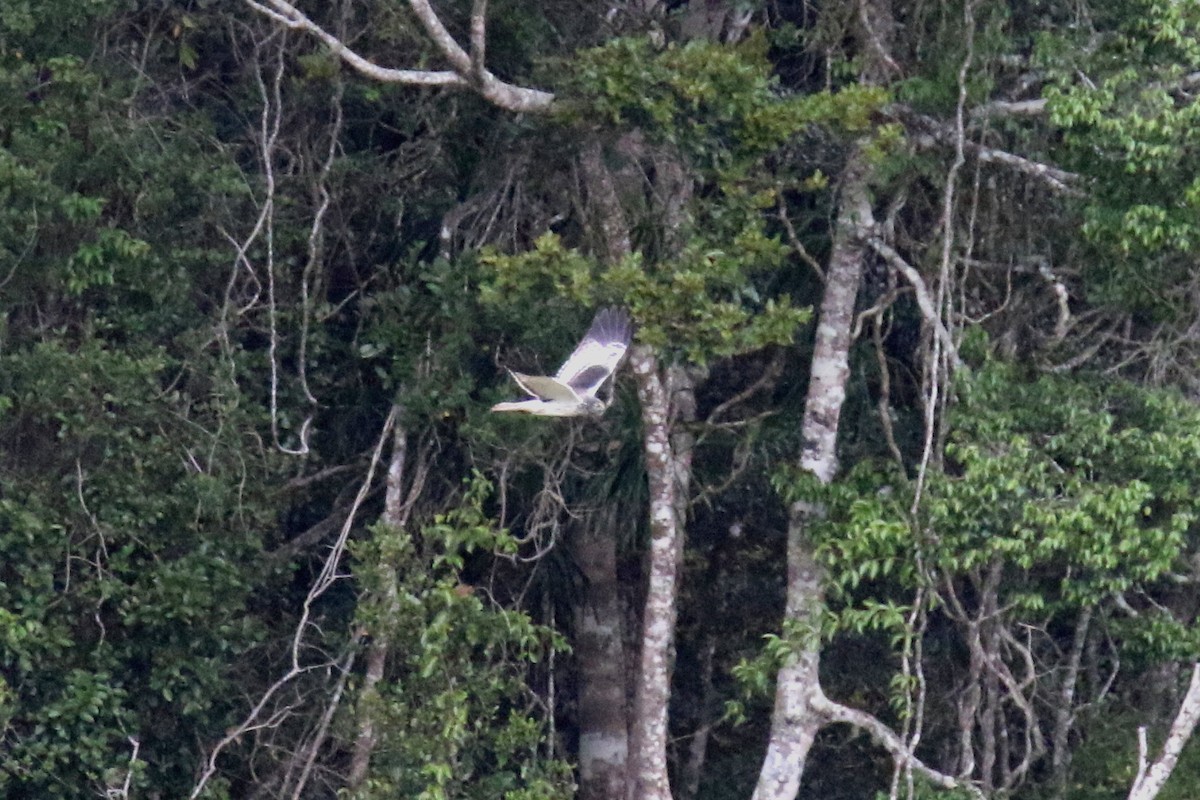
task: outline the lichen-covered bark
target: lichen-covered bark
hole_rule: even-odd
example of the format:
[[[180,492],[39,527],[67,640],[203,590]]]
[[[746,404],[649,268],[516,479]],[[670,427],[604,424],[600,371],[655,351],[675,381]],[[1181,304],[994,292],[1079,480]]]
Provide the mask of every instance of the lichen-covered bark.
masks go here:
[[[580,598],[576,616],[578,640],[575,645],[580,667],[579,721],[580,729],[580,799],[614,800],[631,795],[636,784],[630,756],[637,752],[630,744],[636,732],[629,705],[629,658],[623,626],[625,612],[617,575],[616,532],[601,540],[595,531],[587,531],[577,542],[577,557],[587,579],[584,597]],[[596,246],[607,261],[615,263],[629,256],[632,250],[629,228],[612,173],[605,164],[602,142],[594,136],[582,147],[579,162],[587,194],[587,207]]]
[[[1094,612],[1094,606],[1087,606],[1082,609],[1077,622],[1065,669],[1058,688],[1058,705],[1054,713],[1053,748],[1051,761],[1052,781],[1056,798],[1065,798],[1067,794],[1070,760],[1070,733],[1076,714],[1075,698],[1083,658]]]
[[[689,466],[676,463],[670,437],[670,408],[667,390],[653,349],[639,344],[631,350],[630,365],[636,378],[642,413],[645,467],[649,486],[650,538],[647,593],[642,622],[642,645],[636,693],[632,744],[633,790],[629,800],[671,800],[667,766],[667,715],[676,615],[677,583],[682,532],[676,473]]]
[[[672,420],[695,418],[693,379],[685,368],[663,369],[653,348],[638,344],[630,350],[629,362],[637,384],[643,423],[643,446],[650,497],[650,545],[647,562],[648,581],[642,618],[640,651],[636,670],[633,715],[629,725],[629,757],[625,796],[631,800],[669,800],[671,796],[667,767],[668,707],[676,620],[677,582],[682,559],[683,529],[691,471],[692,434],[682,429],[673,429]],[[619,261],[631,253],[630,231],[613,174],[605,165],[600,141],[593,139],[582,151],[579,165],[585,178],[594,230],[599,234],[601,248],[610,261]],[[678,164],[665,157],[663,169],[667,198],[663,222],[667,238],[677,244],[686,216],[684,208],[692,184]],[[636,150],[640,145],[628,136],[624,147]],[[600,792],[600,778],[595,787],[581,791]],[[615,746],[615,737],[606,737],[609,746]]]
[[[819,710],[822,698],[818,672],[819,662],[818,617],[822,601],[822,574],[808,537],[809,523],[821,510],[809,503],[796,502],[789,509],[785,627],[798,635],[795,652],[779,671],[768,749],[753,797],[757,800],[791,800],[796,796],[809,749],[824,720]],[[836,444],[840,414],[845,397],[855,302],[866,248],[857,234],[860,221],[871,217],[867,188],[868,166],[860,148],[851,154],[842,176],[842,203],[819,316],[802,430],[801,466],[827,484],[837,470]]]

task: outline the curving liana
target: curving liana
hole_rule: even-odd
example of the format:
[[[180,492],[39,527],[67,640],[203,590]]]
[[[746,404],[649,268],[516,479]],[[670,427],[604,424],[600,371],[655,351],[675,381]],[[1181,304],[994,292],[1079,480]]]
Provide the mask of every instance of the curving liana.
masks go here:
[[[527,375],[508,370],[513,379],[530,396],[523,400],[497,403],[490,410],[494,412],[514,412],[556,417],[599,416],[611,405],[614,396],[611,387],[605,399],[599,396],[600,391],[616,370],[625,354],[631,338],[631,328],[628,314],[620,308],[604,308],[597,313],[587,333],[553,377]]]

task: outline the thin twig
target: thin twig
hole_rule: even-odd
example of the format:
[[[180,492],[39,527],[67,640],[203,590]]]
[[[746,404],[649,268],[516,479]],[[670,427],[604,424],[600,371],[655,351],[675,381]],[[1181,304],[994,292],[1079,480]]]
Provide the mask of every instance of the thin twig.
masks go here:
[[[322,746],[327,737],[329,727],[338,708],[350,675],[357,653],[357,647],[351,647],[344,663],[339,666],[339,677],[331,697],[307,748],[303,767],[292,794],[292,800],[300,800]]]
[[[817,279],[824,285],[825,279],[824,271],[819,262],[809,253],[800,240],[790,219],[782,193],[780,192],[777,203],[777,215],[784,228],[789,244],[792,249],[811,270]]]

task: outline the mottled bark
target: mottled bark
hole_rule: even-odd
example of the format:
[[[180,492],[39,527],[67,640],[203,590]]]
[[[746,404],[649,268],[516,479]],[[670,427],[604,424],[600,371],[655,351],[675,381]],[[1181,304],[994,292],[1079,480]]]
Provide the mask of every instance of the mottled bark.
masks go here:
[[[375,726],[376,711],[374,707],[379,697],[378,685],[383,678],[386,662],[390,649],[390,642],[387,636],[379,635],[373,638],[368,648],[366,669],[357,704],[358,730],[354,741],[350,766],[347,776],[347,786],[353,789],[361,785],[367,776],[371,755],[377,742]],[[394,578],[385,598],[394,603],[396,596]]]
[[[401,531],[408,526],[414,509],[423,492],[429,472],[431,451],[426,441],[416,448],[415,455],[409,452],[408,433],[401,423],[403,410],[400,404],[395,404],[391,415],[396,421],[393,433],[393,447],[386,478],[384,508],[381,520],[391,530]],[[352,788],[361,785],[368,774],[370,758],[377,743],[376,717],[379,694],[378,684],[384,679],[391,643],[385,624],[383,630],[365,630],[360,633],[371,637],[367,652],[367,664],[363,684],[358,697],[357,716],[359,726],[351,754],[351,763],[347,773],[347,785]],[[380,598],[363,598],[363,602],[377,602],[381,609],[381,617],[386,620],[400,613],[397,578],[398,564],[384,561],[373,566],[378,572]]]
[[[640,344],[631,350],[630,365],[635,376],[642,412],[644,455],[649,491],[650,539],[647,594],[642,620],[642,645],[635,699],[635,716],[632,741],[633,790],[628,800],[671,800],[667,767],[668,707],[676,618],[677,585],[682,549],[682,516],[686,500],[681,494],[680,476],[690,475],[690,446],[687,441],[672,443],[670,393],[691,391],[684,374],[674,373],[664,382],[654,349]],[[675,451],[679,444],[688,449],[681,453]]]
[[[779,671],[768,749],[754,794],[754,800],[791,800],[796,796],[809,750],[823,719],[817,708],[823,699],[818,673],[820,649],[817,633],[822,596],[822,572],[814,557],[808,534],[810,523],[822,510],[808,503],[795,502],[789,510],[785,627],[796,636],[795,651]],[[856,234],[861,222],[871,217],[867,183],[869,168],[861,147],[855,147],[841,176],[842,200],[817,328],[805,411],[801,425],[802,449],[800,465],[824,483],[831,481],[837,469],[836,443],[841,409],[845,399],[854,309],[866,246]]]
[[[580,781],[579,794],[582,800],[614,800],[628,796],[635,785],[630,763],[631,738],[637,734],[629,706],[631,675],[627,670],[633,651],[626,651],[625,616],[617,572],[616,531],[601,539],[596,531],[586,531],[577,544],[589,553],[586,558],[577,550],[587,582],[577,607],[577,633],[582,639],[575,644],[580,668]],[[594,136],[583,146],[579,161],[587,195],[587,213],[593,234],[599,239],[596,248],[608,262],[618,262],[633,252],[629,227],[613,175],[605,163],[602,143]],[[604,663],[586,663],[591,658],[601,659]],[[582,647],[593,652],[590,657],[578,649]]]
[[[650,499],[650,545],[647,561],[648,582],[641,622],[641,643],[635,682],[633,717],[629,727],[629,770],[625,796],[631,800],[668,800],[671,796],[667,766],[668,706],[676,620],[677,582],[683,555],[683,526],[687,508],[693,437],[686,429],[674,426],[673,421],[695,419],[693,376],[682,367],[662,368],[653,348],[638,344],[630,350],[629,362],[637,384],[643,423],[643,445]],[[592,226],[609,261],[619,261],[632,252],[630,229],[614,174],[606,166],[600,141],[592,138],[581,155],[580,165],[586,184]],[[663,210],[664,247],[678,247],[686,222],[686,205],[692,182],[677,163],[666,157],[658,166],[663,175],[657,200]],[[636,151],[636,142],[630,139],[625,146]]]
[[[816,734],[824,721],[817,708],[823,695],[819,682],[819,644],[816,627],[822,601],[822,573],[814,559],[811,545],[806,536],[806,528],[815,508],[791,508],[788,536],[786,620],[803,630],[803,640],[796,642],[796,651],[778,673],[771,729],[767,752],[753,796],[754,800],[792,800],[797,794],[806,759]]]
[[[830,483],[837,469],[836,443],[841,409],[845,401],[854,310],[866,247],[858,234],[865,220],[873,220],[868,191],[869,167],[860,143],[849,157],[841,178],[841,203],[815,338],[805,410],[801,428],[802,448],[799,466],[812,473],[823,483]]]
[[[1200,717],[1200,662],[1193,666],[1189,687],[1169,731],[1160,754],[1152,765],[1147,760],[1146,727],[1139,728],[1139,762],[1137,774],[1127,800],[1152,800],[1159,794],[1177,763],[1183,748],[1190,738]]]
[[[573,541],[573,554],[586,582],[576,602],[573,650],[579,673],[578,720],[580,735],[578,758],[580,800],[617,800],[626,794],[628,752],[628,717],[622,604],[617,574],[617,532],[612,528],[610,515],[599,515],[580,526]]]

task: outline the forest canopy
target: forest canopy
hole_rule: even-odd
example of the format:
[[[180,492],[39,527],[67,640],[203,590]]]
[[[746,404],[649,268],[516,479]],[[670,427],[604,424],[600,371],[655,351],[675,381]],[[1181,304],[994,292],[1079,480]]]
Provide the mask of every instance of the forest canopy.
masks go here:
[[[0,795],[37,798],[419,798],[423,800],[764,800],[882,798],[1187,798],[1199,795],[1200,588],[1200,4],[1170,0],[843,2],[403,0],[0,0]],[[551,376],[602,307],[629,313],[634,338],[596,416],[552,420],[488,412],[518,392],[508,372]]]

